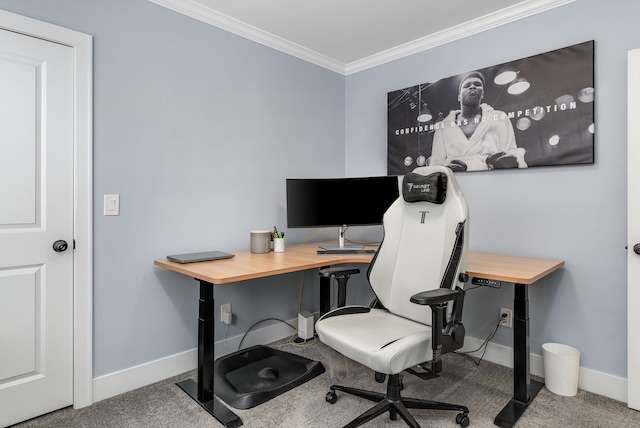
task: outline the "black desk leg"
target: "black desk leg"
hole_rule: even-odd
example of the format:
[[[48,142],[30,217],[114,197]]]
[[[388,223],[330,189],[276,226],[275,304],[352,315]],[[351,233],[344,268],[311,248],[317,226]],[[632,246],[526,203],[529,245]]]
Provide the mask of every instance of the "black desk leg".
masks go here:
[[[319,312],[320,317],[327,313],[331,308],[331,277],[320,276],[320,314]]]
[[[542,387],[543,383],[530,379],[530,330],[528,288],[527,284],[514,284],[515,289],[514,294],[513,342],[514,362],[514,396],[493,421],[495,425],[505,428],[513,427]]]
[[[235,428],[243,425],[241,419],[224,405],[213,393],[214,363],[214,337],[215,329],[213,284],[200,280],[199,318],[198,323],[198,354],[197,383],[190,379],[179,382],[176,384],[221,423],[225,428]]]

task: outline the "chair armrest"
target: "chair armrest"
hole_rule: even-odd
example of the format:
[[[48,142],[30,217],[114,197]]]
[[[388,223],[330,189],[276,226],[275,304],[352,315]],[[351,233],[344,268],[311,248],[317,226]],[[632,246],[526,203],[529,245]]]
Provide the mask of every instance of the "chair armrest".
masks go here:
[[[448,301],[455,300],[459,298],[463,295],[460,291],[446,288],[437,288],[439,289],[430,290],[418,293],[412,296],[410,299],[411,302],[421,305],[436,305],[444,303]]]
[[[319,274],[324,277],[339,276],[344,276],[361,273],[360,272],[359,268],[356,268],[348,266],[339,266],[335,267],[327,268],[320,269]]]
[[[357,274],[361,271],[357,268],[346,266],[338,266],[336,267],[324,268],[319,270],[319,275],[323,278],[328,278],[335,277],[338,283],[338,289],[337,293],[338,303],[338,307],[346,306],[346,288],[348,280],[352,274]]]
[[[429,305],[432,312],[432,349],[433,355],[431,361],[422,366],[427,370],[426,376],[432,377],[438,375],[442,370],[442,364],[441,355],[454,351],[462,347],[464,342],[465,330],[461,322],[462,310],[462,305],[464,301],[465,292],[458,287],[454,290],[446,288],[440,288],[432,290],[421,292],[414,295],[410,298],[410,302],[422,305]],[[447,323],[445,311],[447,307],[446,302],[455,301],[452,311],[452,320]]]

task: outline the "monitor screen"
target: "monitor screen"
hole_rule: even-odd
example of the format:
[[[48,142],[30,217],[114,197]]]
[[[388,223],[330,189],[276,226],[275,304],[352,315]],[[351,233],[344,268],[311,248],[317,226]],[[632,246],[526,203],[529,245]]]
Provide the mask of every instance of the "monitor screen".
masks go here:
[[[286,179],[287,207],[287,226],[291,228],[374,225],[382,224],[382,218],[387,209],[399,197],[398,179],[394,176],[383,176],[379,177],[345,178],[303,179]]]

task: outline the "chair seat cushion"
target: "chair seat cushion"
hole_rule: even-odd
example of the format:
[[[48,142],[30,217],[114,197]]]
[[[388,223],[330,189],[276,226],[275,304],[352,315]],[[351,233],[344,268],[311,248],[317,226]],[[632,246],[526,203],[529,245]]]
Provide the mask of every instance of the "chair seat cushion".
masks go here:
[[[397,374],[409,367],[431,360],[431,328],[426,325],[392,314],[385,310],[358,306],[347,306],[339,308],[324,315],[316,324],[316,330],[321,341],[343,355],[360,363],[378,372],[388,374]]]

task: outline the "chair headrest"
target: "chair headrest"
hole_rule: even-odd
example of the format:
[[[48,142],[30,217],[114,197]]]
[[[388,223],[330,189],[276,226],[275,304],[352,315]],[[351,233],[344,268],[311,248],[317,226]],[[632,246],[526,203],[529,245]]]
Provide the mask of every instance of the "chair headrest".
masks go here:
[[[410,172],[405,174],[403,181],[403,197],[406,202],[418,202],[425,201],[437,204],[443,204],[446,198],[448,177],[444,172],[436,172],[426,175]]]

